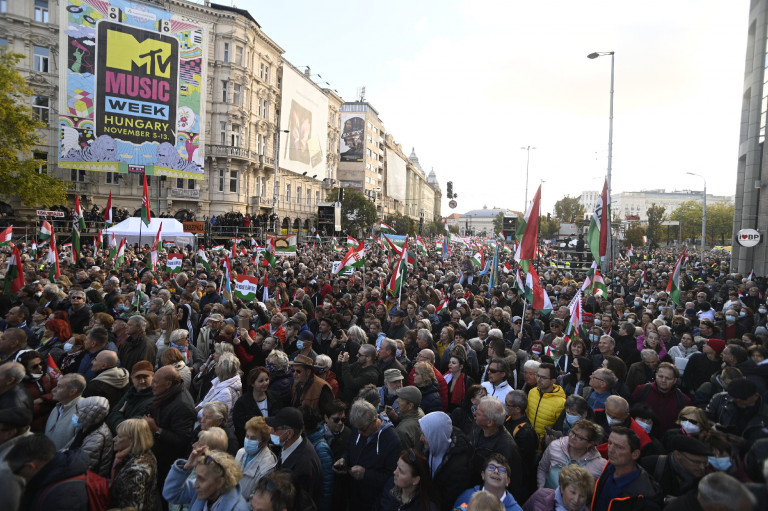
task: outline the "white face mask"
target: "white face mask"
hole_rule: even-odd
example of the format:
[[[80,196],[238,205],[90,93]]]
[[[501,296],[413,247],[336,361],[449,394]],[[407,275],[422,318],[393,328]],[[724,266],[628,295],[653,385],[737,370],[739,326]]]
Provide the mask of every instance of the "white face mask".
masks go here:
[[[608,425],[612,427],[616,425],[621,424],[623,421],[613,418],[606,414],[606,418]]]
[[[684,432],[690,435],[698,434],[700,432],[700,428],[698,425],[694,424],[686,420],[681,421],[681,426]]]
[[[646,423],[638,419],[635,419],[635,421],[642,429],[646,431],[646,433],[650,434],[652,427],[652,425]]]

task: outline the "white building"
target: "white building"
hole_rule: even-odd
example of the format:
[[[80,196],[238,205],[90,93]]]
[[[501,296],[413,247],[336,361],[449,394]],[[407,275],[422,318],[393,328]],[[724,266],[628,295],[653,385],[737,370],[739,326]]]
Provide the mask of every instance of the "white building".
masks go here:
[[[652,205],[663,206],[666,214],[670,214],[684,202],[701,200],[702,196],[700,191],[687,190],[667,192],[661,189],[612,193],[611,198],[611,208],[613,219],[617,218],[623,221],[638,221],[644,224],[648,220],[647,211]],[[578,199],[585,211],[585,219],[590,219],[601,192],[597,191],[583,191]],[[735,196],[724,196],[707,194],[707,204],[713,204],[719,202],[733,203]]]

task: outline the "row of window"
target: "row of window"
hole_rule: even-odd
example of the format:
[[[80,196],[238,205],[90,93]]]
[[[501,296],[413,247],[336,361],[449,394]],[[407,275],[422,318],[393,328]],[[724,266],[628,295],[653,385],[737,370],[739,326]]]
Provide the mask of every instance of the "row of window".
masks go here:
[[[231,82],[227,80],[221,80],[221,101],[224,103],[230,103],[234,105],[250,108],[251,101],[249,101],[252,95],[248,94],[243,95],[243,89],[241,84]],[[269,108],[270,102],[266,99],[256,98],[257,108],[257,112],[259,116],[268,119],[269,117]],[[247,99],[246,100],[243,106],[243,98]]]
[[[229,42],[223,42],[223,62],[232,62],[242,66],[245,66],[244,51],[243,46],[236,45],[235,47],[234,60],[232,60],[231,50],[231,46]],[[264,62],[260,62],[259,75],[260,79],[269,84],[270,78],[271,66]],[[253,53],[251,61],[251,67],[253,67],[255,63],[256,53]]]
[[[49,0],[34,0],[34,21],[44,23],[49,23]],[[7,0],[0,0],[0,13],[6,13],[7,11],[8,4]]]

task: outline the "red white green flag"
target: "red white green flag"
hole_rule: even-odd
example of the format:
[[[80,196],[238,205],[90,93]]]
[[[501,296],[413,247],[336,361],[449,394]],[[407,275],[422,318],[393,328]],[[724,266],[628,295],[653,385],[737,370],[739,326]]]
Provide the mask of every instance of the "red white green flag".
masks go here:
[[[84,231],[86,228],[83,211],[79,199],[79,195],[76,195],[75,212],[74,224],[76,229],[79,231]]]
[[[58,253],[56,243],[55,234],[52,229],[49,246],[48,258],[47,262],[49,266],[49,277],[52,283],[54,279],[61,276]]]
[[[51,225],[48,221],[43,221],[41,225],[39,236],[38,235],[41,245],[49,240],[50,240],[53,229]]]
[[[11,240],[12,236],[13,226],[11,225],[5,229],[1,232],[0,233],[0,246],[6,246],[10,245]]]
[[[102,242],[103,236],[103,232],[100,228],[96,237],[95,236],[93,241],[94,245],[94,254],[98,254],[101,249]]]
[[[397,234],[394,228],[393,228],[389,225],[383,221],[381,221],[380,224],[380,229],[381,233],[392,234]]]
[[[111,226],[113,222],[112,211],[112,193],[110,189],[107,205],[104,214],[104,221],[107,227]]]
[[[148,266],[155,270],[157,269],[159,247],[161,243],[161,237],[162,223],[161,223],[157,233],[151,250],[150,259]]]
[[[356,239],[351,236],[348,236],[347,239],[347,246],[350,247],[356,247],[360,244],[359,243]]]
[[[236,278],[234,293],[234,296],[247,302],[251,302],[256,298],[259,281],[258,277],[240,274]]]
[[[399,295],[403,283],[406,276],[407,266],[405,259],[407,252],[408,237],[407,235],[401,252],[393,269],[393,272],[389,282],[388,291],[393,297]]]
[[[14,246],[11,256],[9,259],[4,281],[4,293],[7,295],[16,295],[23,287],[25,283],[25,279],[19,251],[17,246]]]
[[[203,266],[207,272],[211,272],[211,268],[206,254],[204,249],[202,245],[200,245],[197,254],[197,263]]]
[[[667,286],[666,291],[669,296],[677,306],[681,305],[680,275],[683,264],[686,258],[686,247],[684,247],[681,255],[676,264]]]
[[[125,258],[125,254],[126,238],[122,238],[120,243],[115,254],[114,263],[114,267],[116,268],[120,266],[124,263]]]
[[[594,260],[600,264],[605,256],[607,248],[607,244],[610,228],[610,198],[608,195],[608,184],[606,178],[602,192],[597,201],[591,220],[587,236],[587,241],[590,247]]]
[[[515,256],[515,261],[531,261],[535,259],[538,240],[538,234],[540,215],[541,189],[541,184],[537,190],[531,202],[528,206],[524,216],[517,229],[516,237],[519,242]]]
[[[423,255],[427,255],[427,250],[426,245],[423,240],[420,236],[416,236],[416,244],[417,252],[421,253]]]
[[[270,237],[267,241],[266,249],[264,253],[264,266],[271,265],[269,266],[276,267],[275,248],[275,237]]]
[[[146,174],[144,174],[143,191],[141,211],[141,218],[143,223],[147,226],[149,226],[151,221],[151,214],[149,198],[148,191],[147,179]]]
[[[364,242],[360,242],[356,248],[350,248],[342,261],[333,273],[338,274],[346,271],[350,269],[363,267],[365,264],[365,251]]]

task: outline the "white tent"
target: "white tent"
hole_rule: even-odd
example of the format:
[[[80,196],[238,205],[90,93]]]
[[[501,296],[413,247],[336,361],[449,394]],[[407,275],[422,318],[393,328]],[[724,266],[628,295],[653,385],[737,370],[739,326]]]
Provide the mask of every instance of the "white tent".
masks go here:
[[[184,246],[188,245],[195,246],[195,234],[183,231],[183,224],[174,218],[152,218],[149,226],[146,226],[139,217],[129,217],[129,218],[103,231],[105,235],[110,236],[114,233],[118,245],[121,238],[125,237],[129,244],[138,243],[152,245],[159,229],[162,223],[161,240],[169,241],[173,241],[179,246]]]

